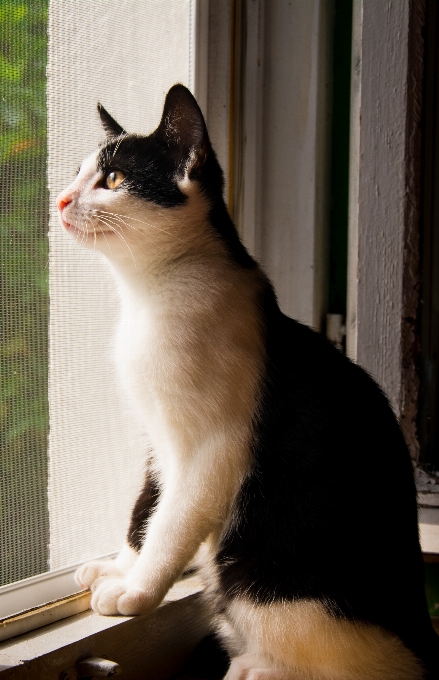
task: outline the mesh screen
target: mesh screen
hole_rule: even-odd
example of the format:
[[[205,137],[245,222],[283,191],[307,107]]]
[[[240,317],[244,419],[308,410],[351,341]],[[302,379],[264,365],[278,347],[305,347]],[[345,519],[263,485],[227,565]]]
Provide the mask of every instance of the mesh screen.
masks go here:
[[[2,239],[2,304],[4,379],[2,383],[2,581],[6,583],[46,570],[59,568],[118,550],[125,536],[130,510],[141,479],[146,443],[144,433],[118,383],[112,363],[112,340],[119,304],[112,278],[101,255],[81,249],[59,227],[55,203],[56,196],[73,178],[80,163],[104,137],[96,112],[97,100],[129,131],[149,133],[159,122],[166,90],[177,81],[191,86],[192,62],[192,0],[74,0],[52,0],[47,15],[45,2],[30,1],[6,5],[11,15],[0,58],[0,74],[5,78],[7,97],[1,103],[2,135],[11,134],[9,156],[2,157],[1,217]],[[14,138],[14,106],[20,101],[16,83],[3,67],[2,55],[10,49],[8,40],[19,43],[19,63],[34,59],[30,80],[22,85],[30,91],[35,88],[35,110],[20,137]],[[48,277],[50,289],[49,365],[47,369]],[[46,236],[48,211],[50,249],[48,269]],[[47,401],[50,415],[49,443],[47,448]],[[44,77],[47,53],[47,108]],[[34,100],[26,95],[23,110]],[[46,154],[47,158],[49,201],[46,186]],[[4,21],[4,3],[0,4],[0,18]],[[39,15],[31,27],[30,15]]]
[[[46,83],[45,74],[47,54],[47,0],[32,0],[32,2],[1,2],[0,7],[0,291],[1,295],[0,340],[1,381],[0,396],[0,586],[47,570],[48,519],[47,506],[47,443],[48,421],[47,394],[48,256],[47,228],[48,216],[48,196],[46,182]]]

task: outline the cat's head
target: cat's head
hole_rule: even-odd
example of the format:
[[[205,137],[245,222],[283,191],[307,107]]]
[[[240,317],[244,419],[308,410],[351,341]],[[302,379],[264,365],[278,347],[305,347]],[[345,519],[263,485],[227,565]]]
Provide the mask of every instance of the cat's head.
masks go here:
[[[164,253],[166,248],[178,251],[197,239],[204,238],[202,223],[215,201],[222,201],[222,174],[211,146],[202,114],[192,94],[183,85],[174,85],[167,94],[161,121],[157,129],[148,136],[128,134],[102,106],[98,105],[99,116],[106,133],[106,142],[83,162],[76,178],[58,197],[57,202],[61,222],[65,229],[83,245],[100,250],[113,260],[124,258],[139,260],[139,255]]]

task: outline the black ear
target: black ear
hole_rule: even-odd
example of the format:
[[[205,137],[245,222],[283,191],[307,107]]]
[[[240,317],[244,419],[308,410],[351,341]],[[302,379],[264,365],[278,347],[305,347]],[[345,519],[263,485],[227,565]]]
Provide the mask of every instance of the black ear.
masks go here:
[[[98,103],[97,107],[101,122],[104,129],[108,138],[116,137],[122,134],[127,134],[126,132],[112,117],[100,103]]]
[[[195,99],[189,90],[181,84],[177,84],[170,89],[166,97],[161,121],[154,135],[167,143],[173,156],[180,170],[186,170],[190,177],[195,177],[205,161],[209,144],[207,131],[202,113]]]

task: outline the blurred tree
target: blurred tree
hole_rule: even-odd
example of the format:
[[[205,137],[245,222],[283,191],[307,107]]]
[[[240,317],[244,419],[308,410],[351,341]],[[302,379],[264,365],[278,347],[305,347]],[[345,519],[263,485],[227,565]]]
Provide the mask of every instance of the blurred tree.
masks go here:
[[[47,159],[46,126],[46,85],[48,0],[0,0],[0,288],[1,298],[0,321],[0,543],[0,585],[43,572],[47,569],[48,521],[47,501],[48,371],[48,197],[46,167]]]

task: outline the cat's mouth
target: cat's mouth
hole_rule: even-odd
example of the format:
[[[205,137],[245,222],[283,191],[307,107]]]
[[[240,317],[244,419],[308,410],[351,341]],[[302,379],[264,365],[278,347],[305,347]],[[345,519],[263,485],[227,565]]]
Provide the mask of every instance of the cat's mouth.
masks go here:
[[[80,233],[85,233],[77,227],[71,223],[67,222],[62,216],[60,213],[60,218],[62,225],[66,231]]]
[[[109,229],[107,230],[100,227],[97,229],[82,228],[75,225],[66,221],[60,212],[60,217],[62,225],[66,231],[79,238],[83,239],[89,237],[97,238],[102,235],[106,237],[109,235],[114,233],[114,231]]]

